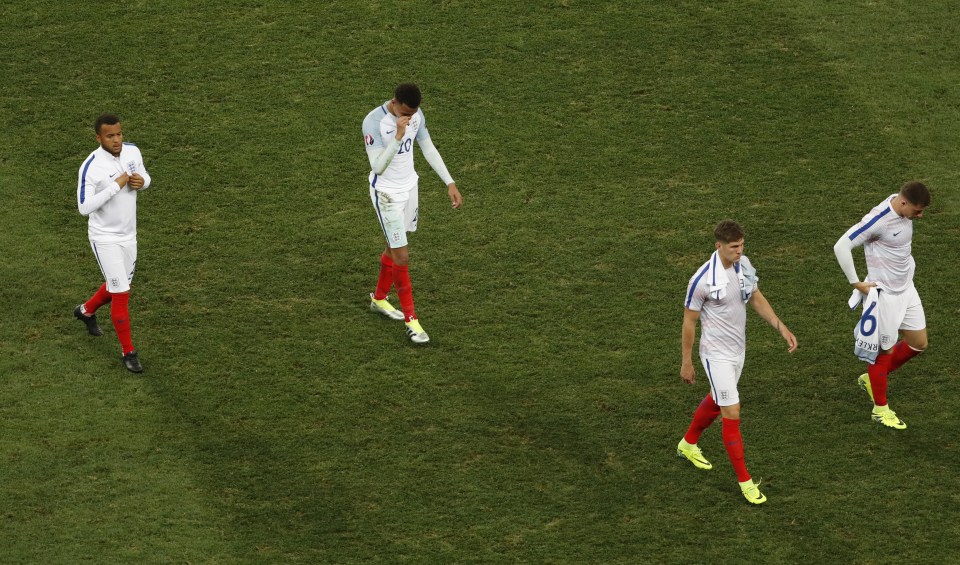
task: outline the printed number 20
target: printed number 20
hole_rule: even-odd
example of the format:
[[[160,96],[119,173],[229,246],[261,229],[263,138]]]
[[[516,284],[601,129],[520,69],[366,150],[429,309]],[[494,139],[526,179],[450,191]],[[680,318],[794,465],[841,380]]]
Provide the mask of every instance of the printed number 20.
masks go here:
[[[860,333],[864,336],[869,336],[873,334],[877,328],[877,321],[875,316],[871,315],[872,312],[876,306],[876,302],[874,302],[866,310],[861,318],[860,325]],[[870,326],[868,332],[867,327],[868,322]]]
[[[400,148],[397,154],[402,154],[410,151],[412,147],[413,139],[409,138],[401,142]]]

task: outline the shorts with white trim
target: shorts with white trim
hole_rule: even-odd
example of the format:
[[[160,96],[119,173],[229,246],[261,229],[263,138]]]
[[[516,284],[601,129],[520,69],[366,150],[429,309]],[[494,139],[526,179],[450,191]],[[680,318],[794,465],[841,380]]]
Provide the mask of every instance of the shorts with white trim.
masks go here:
[[[702,357],[702,363],[706,371],[710,384],[711,394],[717,404],[722,407],[740,404],[739,395],[737,385],[740,378],[744,362],[743,358],[736,362],[711,360]]]
[[[415,232],[418,224],[418,188],[416,184],[410,191],[404,194],[388,194],[377,190],[371,185],[370,190],[370,197],[389,247],[393,249],[408,246],[406,232]]]
[[[880,341],[879,345],[882,350],[889,350],[894,346],[899,338],[899,330],[922,330],[926,328],[925,315],[919,295],[915,287],[911,285],[911,287],[902,293],[896,294],[880,290],[878,294],[876,313]]]
[[[120,293],[129,291],[134,274],[137,257],[137,241],[114,243],[101,243],[91,241],[91,247],[104,278],[108,293]]]

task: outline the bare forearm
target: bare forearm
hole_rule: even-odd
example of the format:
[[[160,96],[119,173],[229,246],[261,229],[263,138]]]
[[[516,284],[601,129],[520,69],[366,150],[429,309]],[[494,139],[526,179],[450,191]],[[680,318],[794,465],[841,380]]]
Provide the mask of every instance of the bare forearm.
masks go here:
[[[695,335],[695,321],[684,320],[682,327],[681,352],[682,356],[682,363],[688,363],[692,364],[692,352]]]
[[[752,306],[759,316],[766,321],[772,326],[779,330],[782,324],[775,312],[773,308],[762,294],[755,293],[751,301]]]
[[[763,295],[757,290],[752,296],[750,302],[757,313],[773,327],[774,327],[787,343],[789,347],[788,351],[793,353],[797,348],[797,339],[791,331],[776,315],[772,307]]]

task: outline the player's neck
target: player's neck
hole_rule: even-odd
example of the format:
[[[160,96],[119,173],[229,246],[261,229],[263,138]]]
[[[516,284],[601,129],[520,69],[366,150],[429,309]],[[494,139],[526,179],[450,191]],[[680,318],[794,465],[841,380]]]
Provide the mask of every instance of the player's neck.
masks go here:
[[[891,202],[891,208],[897,215],[901,217],[905,217],[905,214],[903,213],[901,200],[897,196],[893,196]]]

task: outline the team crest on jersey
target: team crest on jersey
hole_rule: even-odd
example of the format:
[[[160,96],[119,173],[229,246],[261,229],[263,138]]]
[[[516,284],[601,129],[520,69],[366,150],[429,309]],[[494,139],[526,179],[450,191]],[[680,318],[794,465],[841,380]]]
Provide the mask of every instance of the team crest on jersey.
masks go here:
[[[364,137],[365,145],[372,145],[374,141],[373,136],[367,133]]]

